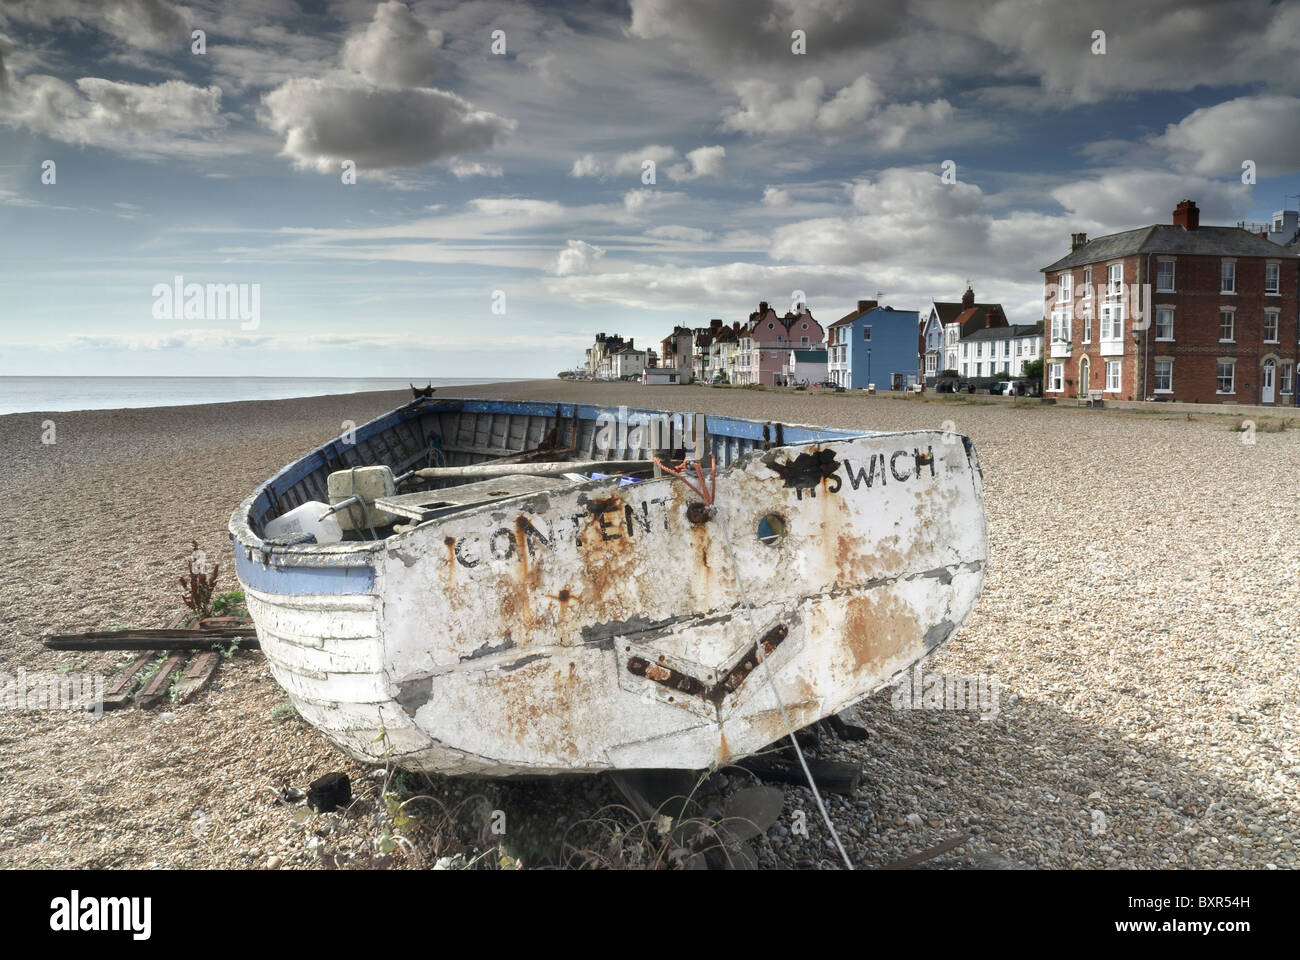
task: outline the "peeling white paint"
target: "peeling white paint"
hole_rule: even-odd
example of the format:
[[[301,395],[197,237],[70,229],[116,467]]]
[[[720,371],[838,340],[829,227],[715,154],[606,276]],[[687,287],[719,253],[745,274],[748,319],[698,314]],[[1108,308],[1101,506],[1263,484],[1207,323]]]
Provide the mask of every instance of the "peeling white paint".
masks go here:
[[[793,723],[803,726],[861,700],[927,656],[967,619],[982,585],[988,546],[980,472],[966,445],[938,432],[920,431],[755,451],[718,474],[714,519],[692,524],[686,511],[698,498],[675,479],[587,485],[488,505],[427,523],[391,539],[375,554],[374,590],[367,595],[286,597],[247,590],[249,607],[272,670],[307,720],[353,757],[435,772],[501,775],[647,767],[698,768],[757,751],[786,734],[775,698],[761,669],[752,670],[733,692],[714,702],[635,674],[629,663],[637,657],[711,686],[727,676],[755,642],[719,526],[725,521],[760,633],[780,625],[787,631],[767,664]],[[833,450],[836,469],[801,488],[786,485],[795,457]],[[785,519],[785,533],[772,546],[757,540],[759,520],[770,513]]]

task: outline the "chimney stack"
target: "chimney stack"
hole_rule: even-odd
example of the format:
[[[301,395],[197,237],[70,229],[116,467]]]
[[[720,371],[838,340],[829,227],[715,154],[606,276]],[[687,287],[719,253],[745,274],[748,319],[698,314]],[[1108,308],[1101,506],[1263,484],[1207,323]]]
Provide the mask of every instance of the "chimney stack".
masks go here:
[[[962,297],[961,304],[964,309],[969,309],[974,306],[975,300],[973,290],[969,285]]]
[[[765,315],[769,309],[769,305],[767,301],[761,301],[759,305],[759,314]]]
[[[1079,233],[1072,233],[1071,250],[1072,253],[1076,251],[1087,244],[1087,235],[1084,231]]]
[[[1196,231],[1199,227],[1199,211],[1195,202],[1185,199],[1180,202],[1173,212],[1173,225],[1181,226],[1190,231]]]

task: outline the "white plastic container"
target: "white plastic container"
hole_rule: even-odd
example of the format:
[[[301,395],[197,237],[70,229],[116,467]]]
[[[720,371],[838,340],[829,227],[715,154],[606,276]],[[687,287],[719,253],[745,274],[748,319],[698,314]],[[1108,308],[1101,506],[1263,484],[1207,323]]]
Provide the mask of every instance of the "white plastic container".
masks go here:
[[[312,534],[318,544],[329,544],[341,542],[343,538],[341,526],[335,515],[331,514],[329,505],[318,501],[309,501],[268,522],[264,530],[264,537],[268,539],[305,533]]]

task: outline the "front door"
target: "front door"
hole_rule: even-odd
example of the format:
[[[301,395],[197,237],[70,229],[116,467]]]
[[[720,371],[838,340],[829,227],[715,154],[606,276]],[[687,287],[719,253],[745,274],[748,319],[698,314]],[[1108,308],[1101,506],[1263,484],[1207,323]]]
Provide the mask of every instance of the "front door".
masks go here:
[[[1261,404],[1270,404],[1274,403],[1275,381],[1275,373],[1276,365],[1274,360],[1270,359],[1264,362],[1262,373],[1261,386]]]

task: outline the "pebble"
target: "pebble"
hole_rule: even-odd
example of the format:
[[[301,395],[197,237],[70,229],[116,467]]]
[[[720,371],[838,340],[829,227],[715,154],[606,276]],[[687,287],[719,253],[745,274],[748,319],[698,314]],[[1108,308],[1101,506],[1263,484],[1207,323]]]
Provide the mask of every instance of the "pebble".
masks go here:
[[[971,838],[929,866],[1066,869],[1295,868],[1300,819],[1300,605],[1281,600],[1300,594],[1300,570],[1287,559],[1300,536],[1300,512],[1287,508],[1281,478],[1300,476],[1300,432],[1258,433],[1252,446],[1228,429],[1234,419],[1034,406],[683,388],[672,403],[724,415],[880,430],[941,427],[946,419],[973,439],[982,465],[991,549],[984,589],[969,619],[923,670],[998,681],[1002,692],[999,714],[985,721],[972,711],[895,711],[885,690],[848,713],[872,734],[865,742],[825,738],[817,753],[863,766],[863,785],[854,797],[827,797],[831,816],[855,866],[887,866],[965,830]],[[159,561],[180,551],[176,529],[223,553],[230,508],[282,464],[336,433],[342,419],[361,422],[392,408],[401,397],[374,395],[110,414],[102,411],[61,414],[58,446],[36,446],[38,416],[0,417],[0,447],[8,454],[0,494],[11,509],[10,552],[0,559],[0,586],[28,600],[4,625],[19,642],[4,647],[6,669],[55,670],[63,661],[39,646],[40,635],[98,624],[164,625],[177,607],[169,577],[159,577]],[[307,846],[311,823],[298,824],[273,794],[336,769],[378,793],[369,771],[340,756],[306,722],[271,722],[267,716],[285,700],[260,654],[244,652],[219,668],[229,681],[166,713],[175,723],[130,710],[95,719],[0,712],[0,779],[14,788],[0,835],[8,866],[91,868],[315,865]],[[431,793],[465,819],[484,788],[507,797],[512,832],[521,817],[571,827],[616,800],[600,778],[577,778],[572,786],[522,789],[438,779]],[[788,786],[782,826],[755,840],[763,861],[781,868],[832,867],[839,861],[809,790]],[[642,402],[639,386],[522,382],[465,391],[551,401],[561,395],[612,406]],[[364,859],[388,825],[379,804],[362,809],[319,850]],[[64,509],[60,537],[69,552],[47,550],[49,505],[84,506],[90,497],[101,510]],[[52,807],[41,778],[52,768],[78,785]],[[426,865],[459,863],[419,835],[412,842]],[[202,838],[175,827],[201,804],[211,828]],[[138,475],[150,475],[150,524],[141,526]],[[122,657],[97,656],[90,669],[110,670]],[[70,556],[79,572],[76,590],[66,588]],[[1092,833],[1093,810],[1106,816],[1107,831]],[[793,830],[795,811],[806,814],[806,829]],[[203,712],[201,737],[187,721]],[[232,589],[226,553],[221,586]]]

